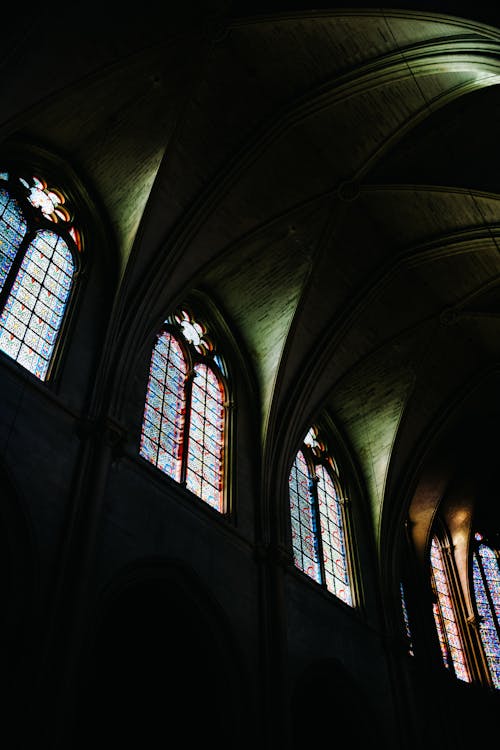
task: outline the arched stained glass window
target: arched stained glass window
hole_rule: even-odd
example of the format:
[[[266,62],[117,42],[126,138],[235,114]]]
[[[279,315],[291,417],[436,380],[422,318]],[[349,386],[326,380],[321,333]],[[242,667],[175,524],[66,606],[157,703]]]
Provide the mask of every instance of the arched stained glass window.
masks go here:
[[[435,535],[431,542],[430,554],[431,572],[431,580],[435,598],[433,605],[434,620],[445,667],[451,670],[460,679],[466,682],[471,681],[457,615],[450,586],[449,572],[441,543]]]
[[[479,632],[492,683],[495,688],[500,689],[500,566],[498,557],[495,551],[483,541],[483,537],[480,533],[476,533],[474,538],[475,544],[472,556],[472,570],[475,601],[479,618]]]
[[[184,309],[167,319],[155,342],[151,360],[141,434],[140,455],[220,512],[225,512],[225,488],[224,483],[226,427],[226,377],[224,365],[205,329]]]
[[[345,534],[345,503],[341,490],[337,468],[324,443],[318,440],[318,428],[314,426],[308,432],[293,462],[289,477],[289,494],[293,561],[297,567],[343,601],[352,606],[353,602]]]
[[[76,229],[64,195],[61,191],[49,188],[44,180],[34,175],[28,178],[2,171],[0,180],[0,350],[41,380],[46,380],[61,331],[65,314],[74,282],[77,254],[81,247],[81,237]]]

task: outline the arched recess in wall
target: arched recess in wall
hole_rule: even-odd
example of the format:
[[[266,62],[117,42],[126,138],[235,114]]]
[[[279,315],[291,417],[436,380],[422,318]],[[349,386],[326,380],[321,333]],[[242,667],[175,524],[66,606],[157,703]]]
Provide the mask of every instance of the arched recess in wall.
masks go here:
[[[244,677],[241,660],[225,615],[189,569],[177,561],[149,560],[133,566],[116,580],[104,598],[84,657],[74,723],[67,741],[76,750],[91,747],[112,747],[129,748],[171,746],[191,748],[214,746],[221,748],[248,747],[253,723],[251,713],[245,718],[250,706],[247,682]]]
[[[306,747],[322,747],[330,729],[334,734],[342,729],[342,735],[348,747],[354,750],[363,750],[373,745],[374,738],[383,745],[381,731],[369,698],[357,684],[355,680],[342,663],[336,659],[323,659],[308,665],[296,679],[291,696],[290,707],[292,742],[292,750],[302,750]]]
[[[203,498],[203,491],[190,481],[188,469],[191,457],[194,465],[201,459],[191,447],[203,443],[200,433],[206,434],[205,453],[200,451],[204,465],[211,463],[205,457],[217,453],[220,458],[219,473],[220,504],[205,502],[249,535],[254,533],[254,510],[251,504],[242,502],[241,497],[249,495],[248,488],[254,486],[252,497],[256,497],[260,458],[258,433],[258,393],[250,357],[245,355],[245,347],[229,317],[205,290],[192,289],[177,303],[165,303],[158,312],[159,302],[154,300],[155,316],[136,324],[143,338],[135,344],[131,340],[124,349],[126,369],[119,372],[113,395],[117,417],[122,423],[130,425],[123,444],[123,453],[143,475],[163,484],[190,490],[192,499]],[[205,362],[224,385],[219,405],[223,414],[222,438],[215,451],[209,444],[213,436],[204,430],[208,421],[213,428],[215,410],[211,408],[206,411],[211,417],[204,420],[194,407],[194,384],[189,392],[188,380],[193,384],[202,381],[195,358],[186,345],[183,324],[194,322],[203,333],[203,340],[210,345]],[[170,367],[174,360],[166,354],[165,333],[182,352],[182,376],[178,367]],[[177,392],[175,380],[180,386],[180,391],[185,398],[184,403],[171,397]]]
[[[499,525],[500,515],[491,501],[491,495],[488,491],[492,484],[498,453],[497,427],[500,410],[493,402],[481,408],[475,398],[469,402],[468,407],[454,416],[440,436],[429,449],[428,454],[420,468],[408,509],[409,536],[417,559],[422,566],[426,567],[433,525],[439,512],[451,535],[451,539],[457,551],[462,586],[466,589],[465,575],[466,557],[466,542],[473,520],[490,525]]]
[[[481,518],[489,525],[499,524],[500,514],[488,499],[486,490],[491,484],[497,462],[498,446],[498,420],[500,416],[498,374],[494,371],[486,374],[481,380],[469,384],[453,403],[448,404],[447,411],[435,415],[433,427],[414,449],[415,466],[408,471],[408,494],[406,502],[394,505],[392,511],[394,520],[393,527],[402,531],[398,544],[391,543],[394,589],[399,591],[402,571],[417,567],[420,573],[426,570],[433,526],[439,510],[451,534],[453,543],[458,545],[464,558],[464,539],[471,527],[472,520]]]
[[[483,738],[495,735],[493,716],[497,715],[500,695],[493,687],[491,664],[487,663],[485,644],[481,642],[481,628],[472,576],[472,553],[476,531],[485,534],[495,550],[500,548],[500,505],[498,501],[498,420],[500,415],[497,372],[491,373],[455,403],[429,443],[425,458],[420,465],[411,495],[406,522],[406,544],[403,548],[401,572],[408,611],[408,640],[411,671],[419,685],[423,710],[438,694],[443,711],[435,715],[435,732],[443,732],[465,746],[472,744],[480,723]],[[449,715],[460,716],[460,722],[450,721]]]
[[[38,591],[37,558],[32,529],[20,497],[9,477],[6,467],[0,466],[0,587],[2,602],[0,622],[0,648],[2,668],[1,672],[4,701],[4,719],[16,723],[16,712],[30,700],[29,692],[33,683],[34,653],[38,624],[38,616],[36,596]]]
[[[294,445],[286,434],[285,446],[293,445],[286,459],[287,479],[283,484],[287,491],[282,514],[284,543],[289,551],[290,571],[303,573],[353,609],[364,606],[371,595],[364,587],[361,572],[372,564],[373,547],[364,522],[366,515],[365,494],[355,453],[328,408],[322,408],[306,425],[299,442]],[[270,496],[283,495],[283,488],[277,487]],[[276,470],[273,478],[277,479],[282,475]]]
[[[2,194],[1,282],[2,340],[0,361],[19,375],[43,381],[49,389],[68,396],[72,404],[81,407],[89,394],[102,352],[101,348],[116,290],[118,264],[115,246],[106,213],[91,185],[86,184],[86,175],[73,165],[67,155],[44,145],[13,136],[0,145],[0,170]]]

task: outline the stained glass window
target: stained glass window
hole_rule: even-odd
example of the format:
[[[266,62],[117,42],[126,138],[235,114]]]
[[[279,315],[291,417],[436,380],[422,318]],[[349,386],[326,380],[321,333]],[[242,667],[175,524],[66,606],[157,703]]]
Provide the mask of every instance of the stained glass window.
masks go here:
[[[316,508],[312,488],[312,480],[307,462],[302,451],[298,451],[290,472],[289,483],[290,507],[293,555],[296,566],[316,581],[322,582],[319,547],[319,539]]]
[[[492,683],[495,688],[500,689],[500,566],[498,558],[494,550],[484,542],[482,534],[476,533],[474,538],[475,546],[472,557],[472,566],[474,593],[479,619],[479,632]]]
[[[453,672],[460,679],[466,682],[471,681],[458,620],[450,587],[450,583],[442,546],[435,535],[431,543],[430,556],[432,585],[435,597],[433,605],[433,614],[444,665]]]
[[[353,605],[345,533],[345,508],[336,466],[328,452],[325,444],[318,439],[318,429],[314,426],[308,432],[293,462],[289,477],[289,495],[292,547],[294,563],[301,570],[347,604]]]
[[[47,378],[71,293],[76,269],[75,252],[81,250],[81,237],[74,225],[64,195],[58,190],[49,188],[41,178],[33,176],[28,179],[5,172],[0,172],[0,350],[41,380]]]
[[[224,512],[224,472],[226,425],[226,381],[224,365],[204,327],[185,310],[167,319],[156,339],[152,354],[141,433],[140,455],[220,512]]]
[[[407,605],[405,592],[403,583],[400,581],[400,597],[402,609],[403,618],[405,629],[406,640],[408,645],[408,654],[412,656],[414,655],[410,625]]]

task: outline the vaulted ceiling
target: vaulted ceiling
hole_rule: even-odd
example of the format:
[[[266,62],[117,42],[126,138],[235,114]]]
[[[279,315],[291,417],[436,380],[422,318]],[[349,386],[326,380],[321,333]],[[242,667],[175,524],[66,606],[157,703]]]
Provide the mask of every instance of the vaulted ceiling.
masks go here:
[[[259,388],[262,444],[268,466],[293,446],[320,409],[327,408],[352,449],[368,494],[373,527],[379,533],[391,533],[428,446],[446,429],[463,431],[464,445],[474,446],[483,426],[498,410],[498,364],[500,356],[500,201],[498,127],[500,108],[500,29],[469,17],[443,15],[427,9],[334,8],[246,11],[207,5],[202,12],[173,11],[165,24],[146,14],[96,27],[94,19],[80,19],[78,29],[68,33],[67,18],[32,17],[5,41],[1,129],[2,138],[22,138],[46,146],[69,159],[107,214],[119,261],[114,326],[143,332],[144,320],[159,320],[169,305],[193,288],[205,289],[225,312],[246,353]],[[385,504],[398,506],[386,519]]]

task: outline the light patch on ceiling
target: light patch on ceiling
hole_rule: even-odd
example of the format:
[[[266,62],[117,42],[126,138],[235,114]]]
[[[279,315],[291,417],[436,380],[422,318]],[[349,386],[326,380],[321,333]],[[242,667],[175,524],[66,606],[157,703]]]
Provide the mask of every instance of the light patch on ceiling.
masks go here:
[[[156,153],[151,155],[149,159],[141,164],[140,173],[135,175],[133,180],[127,183],[127,189],[121,196],[115,207],[116,215],[114,223],[118,238],[118,243],[121,250],[121,264],[120,275],[124,273],[144,212],[148,200],[164,153],[163,147],[157,149]]]
[[[483,58],[470,58],[465,55],[457,55],[455,56],[450,55],[448,58],[437,59],[432,57],[414,62],[409,60],[409,66],[416,76],[429,73],[433,75],[439,74],[460,73],[465,73],[468,79],[489,85],[498,82],[500,76],[497,62],[489,63]]]
[[[367,488],[374,529],[380,529],[386,482],[394,444],[403,412],[414,383],[414,373],[409,367],[399,365],[395,360],[392,366],[385,357],[371,362],[363,371],[349,376],[336,388],[331,400],[336,416],[342,424],[359,462]],[[366,387],[367,382],[371,382],[371,388]]]
[[[500,75],[491,72],[486,70],[479,70],[474,72],[473,77],[474,83],[484,86],[496,85],[500,83]]]
[[[286,236],[259,244],[255,242],[233,253],[208,274],[206,278],[221,301],[223,308],[227,310],[244,339],[261,392],[262,422],[264,431],[274,393],[275,383],[289,329],[295,313],[310,266],[309,256],[300,243]]]

